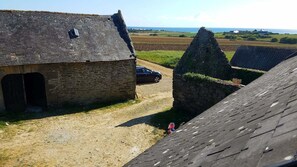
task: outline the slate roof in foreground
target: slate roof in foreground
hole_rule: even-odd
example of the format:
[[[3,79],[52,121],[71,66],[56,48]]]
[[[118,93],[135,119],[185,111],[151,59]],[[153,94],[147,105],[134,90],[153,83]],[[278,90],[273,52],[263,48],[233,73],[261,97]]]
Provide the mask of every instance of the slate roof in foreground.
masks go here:
[[[164,138],[155,145],[124,166],[148,166],[152,167],[157,166],[161,167],[165,166],[218,167],[238,166],[245,167],[257,167],[278,165],[291,162],[296,159],[297,145],[297,57],[294,57],[281,63],[264,75],[250,84],[229,96],[211,108],[179,128],[176,132]]]
[[[0,66],[32,64],[60,63],[79,62],[113,61],[135,59],[130,55],[135,52],[125,24],[120,11],[118,13],[111,15],[101,15],[79,14],[31,11],[18,11],[0,10]],[[68,33],[72,29],[77,29],[80,37],[71,39]]]

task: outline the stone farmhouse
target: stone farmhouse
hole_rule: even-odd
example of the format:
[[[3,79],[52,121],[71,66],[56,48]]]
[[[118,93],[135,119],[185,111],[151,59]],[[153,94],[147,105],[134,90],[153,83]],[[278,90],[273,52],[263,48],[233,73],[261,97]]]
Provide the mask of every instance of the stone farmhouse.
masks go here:
[[[58,13],[30,11],[0,11],[0,77],[1,81],[0,96],[0,111],[25,111],[28,107],[35,106],[45,109],[49,107],[57,107],[66,104],[75,104],[80,105],[101,102],[130,99],[135,98],[135,92],[136,82],[134,49],[124,21],[120,11],[112,15],[97,15]]]

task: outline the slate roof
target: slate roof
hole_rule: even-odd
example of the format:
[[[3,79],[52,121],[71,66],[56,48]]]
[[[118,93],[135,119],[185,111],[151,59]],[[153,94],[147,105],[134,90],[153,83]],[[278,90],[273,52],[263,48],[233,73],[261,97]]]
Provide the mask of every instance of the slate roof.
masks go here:
[[[275,66],[284,60],[289,56],[295,52],[297,51],[296,49],[285,49],[268,47],[252,46],[240,46],[236,51],[233,57],[230,62],[230,65],[244,68],[255,69],[259,70],[268,71]]]
[[[129,55],[135,52],[125,24],[120,11],[118,13],[111,15],[99,15],[77,14],[61,13],[30,11],[15,11],[1,10],[0,15],[0,66],[20,65],[29,64],[62,63],[75,62],[113,61],[135,59]],[[74,28],[77,29],[79,33],[79,37],[77,38],[70,39],[68,31]]]
[[[124,166],[152,166],[163,166],[220,167],[236,166],[247,167],[253,167],[272,166],[291,162],[296,160],[297,144],[297,57],[293,57],[283,62],[256,80],[245,87],[234,93],[182,126],[173,133],[160,141],[155,145]]]

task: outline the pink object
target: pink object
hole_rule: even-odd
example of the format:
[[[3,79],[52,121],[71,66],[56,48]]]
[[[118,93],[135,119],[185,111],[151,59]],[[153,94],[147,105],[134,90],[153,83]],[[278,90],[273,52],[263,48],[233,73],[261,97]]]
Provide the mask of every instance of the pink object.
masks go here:
[[[175,124],[172,122],[168,125],[168,129],[174,129],[175,128]]]
[[[172,121],[168,126],[168,134],[171,134],[174,130],[175,132],[175,125]]]

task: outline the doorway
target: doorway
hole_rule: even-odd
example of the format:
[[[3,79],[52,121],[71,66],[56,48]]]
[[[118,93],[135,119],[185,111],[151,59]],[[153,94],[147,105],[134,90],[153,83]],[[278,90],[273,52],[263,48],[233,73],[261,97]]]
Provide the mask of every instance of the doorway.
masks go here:
[[[23,112],[24,111],[29,107],[39,107],[43,109],[43,110],[46,109],[47,105],[46,95],[45,88],[45,83],[43,75],[39,73],[28,73],[26,74],[14,74],[6,75],[1,81],[4,100],[5,106],[7,111],[19,112]]]

